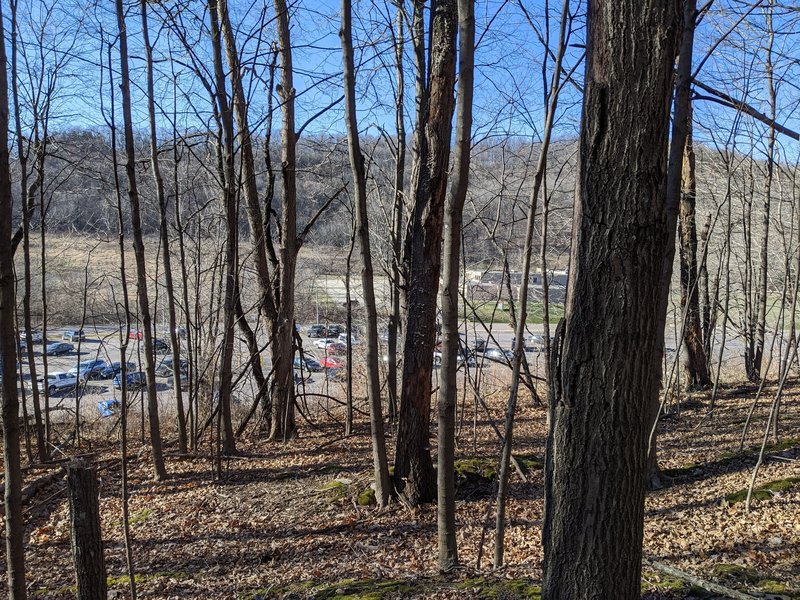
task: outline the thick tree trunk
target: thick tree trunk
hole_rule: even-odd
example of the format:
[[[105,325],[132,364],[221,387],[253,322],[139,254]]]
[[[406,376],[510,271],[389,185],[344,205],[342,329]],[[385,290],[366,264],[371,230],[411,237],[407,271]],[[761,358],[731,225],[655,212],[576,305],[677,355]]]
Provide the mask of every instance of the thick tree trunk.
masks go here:
[[[430,424],[432,359],[436,336],[435,324],[441,262],[444,205],[446,192],[454,105],[456,17],[455,0],[444,0],[434,5],[431,21],[430,68],[427,91],[423,96],[415,132],[415,154],[412,181],[415,197],[405,255],[407,279],[403,375],[394,479],[396,488],[412,506],[431,501],[436,495],[436,481],[431,457],[429,436]],[[422,10],[419,0],[415,4],[415,22]],[[420,44],[419,31],[415,30],[415,45]]]
[[[155,358],[153,350],[153,340],[152,321],[148,296],[145,252],[142,233],[140,203],[136,178],[136,162],[131,110],[130,83],[128,61],[127,32],[125,22],[125,15],[122,0],[115,0],[120,46],[120,84],[124,125],[124,137],[129,200],[131,209],[132,230],[137,277],[137,294],[144,341],[148,420],[155,480],[163,480],[168,476],[164,465],[155,377]]]
[[[107,582],[100,522],[97,477],[95,468],[81,465],[68,467],[67,473],[69,508],[71,524],[71,544],[76,576],[78,600],[107,600]]]
[[[543,598],[550,600],[592,598],[639,599],[640,593],[645,481],[652,407],[659,395],[652,360],[660,354],[659,311],[668,288],[662,280],[662,264],[666,251],[670,218],[666,198],[666,163],[670,105],[681,3],[677,0],[626,0],[616,3],[591,0],[588,6],[586,73],[570,272],[565,318],[552,348],[550,394],[551,426],[548,442],[545,479],[544,566]]]
[[[474,5],[473,0],[457,0],[459,53],[458,105],[456,121],[456,142],[452,184],[446,202],[444,221],[444,242],[443,287],[441,300],[442,320],[442,360],[440,389],[437,406],[438,447],[437,464],[438,565],[441,572],[449,572],[458,565],[455,510],[455,430],[457,395],[457,361],[462,345],[459,333],[459,293],[463,210],[469,182],[474,72],[474,34],[475,30]]]
[[[366,345],[367,393],[369,405],[376,501],[381,508],[388,505],[391,492],[386,451],[379,376],[379,355],[376,304],[367,205],[367,182],[363,156],[360,146],[356,109],[355,74],[352,33],[352,8],[350,0],[342,0],[341,9],[342,19],[340,35],[342,45],[345,110],[345,121],[348,139],[348,152],[354,183],[354,195],[356,207],[356,227],[362,263],[362,291],[366,315]],[[352,343],[352,331],[348,329],[348,344]],[[352,412],[349,419],[352,424]]]

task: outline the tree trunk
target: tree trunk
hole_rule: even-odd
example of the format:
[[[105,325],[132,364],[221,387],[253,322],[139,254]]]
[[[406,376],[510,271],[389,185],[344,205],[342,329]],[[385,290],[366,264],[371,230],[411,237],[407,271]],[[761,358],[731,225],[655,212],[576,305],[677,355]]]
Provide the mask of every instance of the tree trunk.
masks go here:
[[[699,297],[696,222],[695,218],[696,190],[695,156],[693,148],[691,108],[687,117],[687,131],[683,162],[683,191],[680,202],[680,225],[679,229],[680,247],[680,269],[681,303],[683,322],[683,336],[684,366],[687,377],[687,385],[705,387],[711,384],[708,361],[705,351],[699,304]]]
[[[366,347],[367,393],[369,404],[375,493],[378,506],[384,507],[388,505],[391,493],[386,450],[379,377],[379,356],[377,316],[367,204],[366,174],[360,144],[356,111],[355,74],[352,33],[352,8],[350,0],[342,0],[341,8],[342,20],[340,35],[342,46],[345,107],[345,122],[348,139],[348,151],[354,184],[354,194],[356,209],[356,227],[362,263],[362,291],[366,315]],[[348,329],[348,344],[352,343],[353,332]],[[352,413],[349,412],[349,422],[352,427]]]
[[[505,426],[498,477],[497,504],[495,527],[494,567],[499,568],[504,564],[505,506],[512,451],[514,419],[524,357],[528,299],[535,218],[537,210],[537,202],[546,173],[549,148],[559,98],[561,66],[566,48],[567,25],[569,16],[568,5],[566,1],[562,7],[558,49],[550,89],[543,137],[536,168],[527,221],[522,262],[522,273],[519,290],[518,315],[515,319],[515,337],[516,341],[512,366],[512,378],[505,420]],[[549,338],[544,345],[549,352]],[[543,272],[543,280],[548,276]],[[511,300],[510,286],[508,296]]]
[[[434,5],[431,21],[430,70],[427,89],[421,98],[415,132],[415,154],[412,181],[415,196],[404,260],[406,264],[407,279],[403,374],[394,479],[396,488],[412,506],[433,500],[436,495],[436,483],[430,450],[430,422],[432,359],[436,336],[435,324],[441,262],[444,205],[446,193],[454,103],[456,19],[455,0],[444,0]],[[422,2],[416,0],[414,22],[421,20]],[[419,25],[415,25],[415,50],[421,42]],[[423,72],[418,59],[417,73]]]
[[[137,295],[144,342],[148,419],[155,480],[163,480],[168,476],[164,465],[155,377],[155,358],[153,350],[153,338],[152,323],[148,295],[145,253],[140,212],[140,203],[136,178],[136,162],[131,111],[130,81],[128,63],[127,31],[122,0],[115,0],[120,47],[120,84],[124,125],[124,136],[128,193],[131,210],[132,230],[137,277]]]
[[[458,565],[455,513],[455,430],[457,395],[457,361],[462,345],[459,333],[459,289],[463,212],[469,182],[474,72],[474,34],[475,30],[474,5],[473,0],[457,0],[459,50],[458,107],[456,121],[456,141],[452,183],[446,202],[444,221],[444,241],[443,287],[441,300],[442,320],[442,354],[441,381],[437,407],[438,448],[437,465],[438,564],[440,572],[449,572]]]
[[[401,260],[404,205],[406,138],[405,130],[404,91],[405,80],[403,69],[404,37],[404,9],[402,3],[398,1],[394,47],[397,88],[395,119],[397,134],[393,190],[394,194],[391,235],[391,279],[390,286],[391,310],[388,323],[388,354],[387,377],[389,419],[393,423],[397,419],[398,405],[398,344],[401,315],[401,279],[400,264]]]
[[[657,328],[664,323],[658,314],[669,286],[662,276],[671,220],[673,237],[677,208],[666,206],[666,158],[674,62],[677,48],[679,0],[627,0],[617,4],[591,0],[588,5],[586,71],[566,316],[557,332],[551,356],[550,408],[551,418],[545,473],[544,566],[543,598],[548,600],[593,598],[638,599],[640,595],[645,480],[652,405],[659,399],[652,359],[661,353]]]
[[[75,568],[78,600],[107,600],[107,582],[100,522],[96,468],[78,465],[68,467],[67,473],[69,508],[71,524],[71,545]]]
[[[281,216],[282,221],[279,254],[280,265],[277,282],[279,304],[271,332],[272,340],[273,382],[272,391],[272,419],[270,439],[284,441],[296,435],[294,396],[294,382],[292,378],[295,274],[297,251],[296,205],[297,201],[296,172],[295,92],[293,81],[292,51],[288,9],[285,0],[275,0],[279,53],[281,64],[281,82],[277,87],[282,103],[281,150],[281,170],[283,189]]]
[[[24,284],[23,307],[24,332],[30,379],[32,383],[31,392],[33,406],[38,460],[45,463],[48,459],[45,430],[42,419],[39,388],[36,384],[37,374],[32,336],[31,297],[31,282],[32,284],[30,241],[31,219],[34,211],[33,196],[41,184],[44,173],[42,169],[37,169],[37,175],[29,185],[28,176],[28,157],[32,147],[35,154],[37,166],[43,166],[45,148],[40,139],[38,118],[34,125],[33,140],[26,151],[24,147],[18,86],[19,77],[17,55],[18,32],[17,23],[17,0],[12,0],[10,4],[11,12],[11,63],[12,67],[11,80],[20,176],[21,208],[22,217],[23,279]],[[38,110],[33,115],[39,116]],[[23,411],[25,406],[23,397]]]
[[[180,379],[180,346],[176,329],[177,325],[175,295],[172,273],[167,214],[167,201],[159,163],[156,124],[152,48],[150,44],[147,14],[147,0],[141,0],[142,37],[145,51],[147,75],[147,99],[150,135],[150,149],[151,167],[153,174],[159,211],[161,249],[167,298],[169,333],[173,364],[174,390],[177,412],[179,452],[186,453],[188,449],[185,417]]]
[[[7,64],[2,6],[0,4],[0,353],[2,377],[2,403],[3,457],[5,469],[4,498],[5,502],[6,564],[9,599],[20,600],[26,598],[24,551],[24,525],[21,494],[22,482],[20,447],[19,405],[16,368],[17,354],[15,319],[15,282],[12,243],[12,195],[8,145],[9,123],[9,109]]]
[[[221,452],[227,456],[237,453],[231,415],[232,377],[232,366],[236,304],[238,285],[238,212],[237,195],[234,187],[236,179],[235,171],[233,115],[228,102],[222,58],[218,6],[216,0],[209,0],[208,4],[217,100],[222,133],[222,146],[221,150],[222,166],[223,206],[225,214],[226,231],[225,252],[225,271],[222,350],[220,359],[218,400],[222,427],[219,433],[222,444]]]

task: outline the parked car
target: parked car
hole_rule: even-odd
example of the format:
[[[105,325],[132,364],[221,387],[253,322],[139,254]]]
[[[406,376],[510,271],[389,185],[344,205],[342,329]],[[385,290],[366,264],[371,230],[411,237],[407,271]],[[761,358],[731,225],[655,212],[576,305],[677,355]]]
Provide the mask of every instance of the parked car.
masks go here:
[[[128,372],[126,378],[128,388],[139,388],[146,385],[146,374],[141,371]],[[120,373],[113,378],[113,386],[117,389],[121,389],[122,385],[122,379]]]
[[[41,330],[31,330],[31,340],[33,344],[41,344],[43,341],[43,336]],[[20,332],[20,342],[27,342],[27,336],[25,332]]]
[[[46,389],[50,395],[69,390],[75,388],[77,384],[77,377],[64,372],[55,372],[51,373],[48,373],[47,379],[39,378],[39,388],[43,391]]]
[[[166,354],[170,352],[170,345],[165,341],[159,338],[153,338],[153,350],[155,354]]]
[[[345,366],[345,362],[342,360],[334,356],[328,356],[319,361],[319,364],[323,367],[327,369],[340,369]]]
[[[85,341],[85,333],[82,329],[80,330],[67,330],[62,333],[62,340],[70,342]]]
[[[173,360],[172,356],[166,356],[161,362],[155,370],[155,375],[165,377],[170,377],[173,373]],[[180,372],[188,372],[188,361],[185,359],[180,359]]]
[[[63,342],[53,342],[48,344],[44,353],[49,356],[63,355],[74,351],[75,349],[73,345],[69,343]]]
[[[503,350],[499,348],[492,347],[484,351],[483,356],[487,359],[496,362],[500,362],[505,363],[513,358],[513,353],[509,350]]]
[[[339,342],[346,344],[347,343],[348,335],[347,333],[340,333],[337,338]],[[361,343],[359,338],[355,334],[351,334],[350,339],[351,345],[358,345]]]
[[[325,337],[328,335],[326,326],[322,324],[313,324],[307,329],[306,333],[308,337],[313,338],[320,338]]]
[[[324,370],[324,367],[315,359],[311,357],[306,356],[303,362],[300,356],[294,358],[294,369],[300,369],[302,364],[303,369],[310,372],[320,372]]]
[[[347,350],[347,346],[344,342],[337,341],[327,345],[325,350],[327,355],[342,355],[346,354]]]
[[[128,339],[135,340],[142,340],[143,338],[143,331],[137,329],[129,331],[128,335]]]
[[[345,325],[335,324],[329,324],[327,327],[327,336],[332,337],[336,337],[345,332],[346,330]]]
[[[541,348],[543,344],[543,340],[542,336],[531,335],[523,340],[523,347],[525,352],[537,352]],[[516,336],[512,340],[512,350],[516,349]]]
[[[76,376],[81,383],[99,377],[102,370],[107,366],[105,361],[100,359],[94,359],[80,362],[77,366],[66,372],[72,376]]]
[[[314,347],[322,350],[326,349],[327,345],[334,342],[338,341],[337,338],[332,338],[327,337],[318,339],[313,343]]]
[[[100,371],[100,379],[111,379],[122,371],[122,363],[118,360],[107,365]],[[136,363],[131,362],[127,362],[125,371],[130,372],[134,371],[137,367]]]

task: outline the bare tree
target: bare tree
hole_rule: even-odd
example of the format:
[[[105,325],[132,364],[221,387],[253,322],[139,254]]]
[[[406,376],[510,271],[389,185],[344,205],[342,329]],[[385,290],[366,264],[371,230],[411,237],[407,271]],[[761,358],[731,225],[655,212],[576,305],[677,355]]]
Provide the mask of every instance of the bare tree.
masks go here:
[[[369,404],[376,500],[380,507],[388,506],[391,490],[386,451],[379,376],[379,355],[377,317],[367,203],[367,184],[364,157],[361,150],[356,113],[355,72],[353,52],[352,25],[352,8],[350,0],[342,0],[340,37],[342,45],[345,104],[345,122],[348,140],[348,150],[353,178],[356,210],[356,226],[362,265],[361,274],[363,295],[366,313],[366,344],[367,392]],[[348,344],[352,343],[353,331],[347,330]]]
[[[139,309],[139,314],[142,324],[145,356],[149,429],[155,480],[164,480],[167,476],[163,456],[155,375],[155,358],[153,350],[153,340],[152,321],[148,296],[145,254],[141,221],[140,203],[136,177],[136,162],[131,111],[130,81],[128,63],[127,31],[122,0],[115,0],[120,50],[120,85],[124,126],[125,164],[128,187],[128,195],[131,209],[132,231],[137,273],[137,294]]]
[[[20,450],[20,438],[18,384],[16,369],[17,355],[15,307],[15,284],[12,243],[12,195],[8,145],[9,123],[9,105],[5,26],[2,5],[0,5],[0,353],[2,376],[2,385],[3,460],[5,469],[5,482],[4,486],[7,576],[9,599],[24,600],[26,596],[24,551],[24,526],[21,495],[22,481]]]

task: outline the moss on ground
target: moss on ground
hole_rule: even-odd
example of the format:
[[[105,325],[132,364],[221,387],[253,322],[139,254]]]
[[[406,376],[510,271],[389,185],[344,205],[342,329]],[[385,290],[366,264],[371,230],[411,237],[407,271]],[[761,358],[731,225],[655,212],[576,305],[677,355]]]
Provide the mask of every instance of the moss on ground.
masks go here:
[[[414,579],[363,580],[347,579],[329,583],[306,581],[279,588],[273,587],[254,590],[239,596],[239,600],[266,600],[270,598],[312,598],[316,600],[388,600],[397,598],[424,597],[428,593],[438,590],[453,590],[463,597],[476,598],[482,600],[508,600],[539,599],[541,591],[538,583],[528,579],[505,579],[486,576],[452,582],[442,577]]]
[[[457,480],[472,483],[484,483],[488,481],[493,481],[497,476],[497,464],[494,459],[484,458],[469,458],[456,460],[454,466],[455,475]]]
[[[456,583],[455,588],[464,592],[469,592],[471,597],[485,600],[539,599],[541,595],[541,587],[532,580],[524,578],[518,579],[506,579],[487,577],[476,577]]]
[[[714,566],[711,571],[712,576],[720,580],[728,582],[754,584],[763,579],[756,568],[737,564],[721,563]]]
[[[796,486],[800,485],[800,477],[790,477],[771,481],[754,488],[752,498],[759,501],[766,501],[771,499],[774,495],[786,492],[791,490]],[[729,505],[731,505],[746,501],[748,491],[748,487],[725,496],[725,502]]]
[[[377,503],[375,491],[371,486],[367,486],[362,492],[360,492],[356,500],[357,504],[360,506],[367,506],[376,505]]]
[[[702,465],[695,463],[690,463],[682,467],[662,469],[662,474],[668,477],[673,478],[677,478],[689,476],[693,474],[698,470],[702,469]]]
[[[340,480],[334,480],[325,484],[320,488],[317,491],[327,503],[332,504],[336,503],[348,497],[350,488],[350,485]]]
[[[528,472],[536,470],[541,470],[544,468],[544,464],[542,460],[538,458],[531,455],[522,455],[520,456],[515,456],[516,459],[523,471],[527,473]]]

